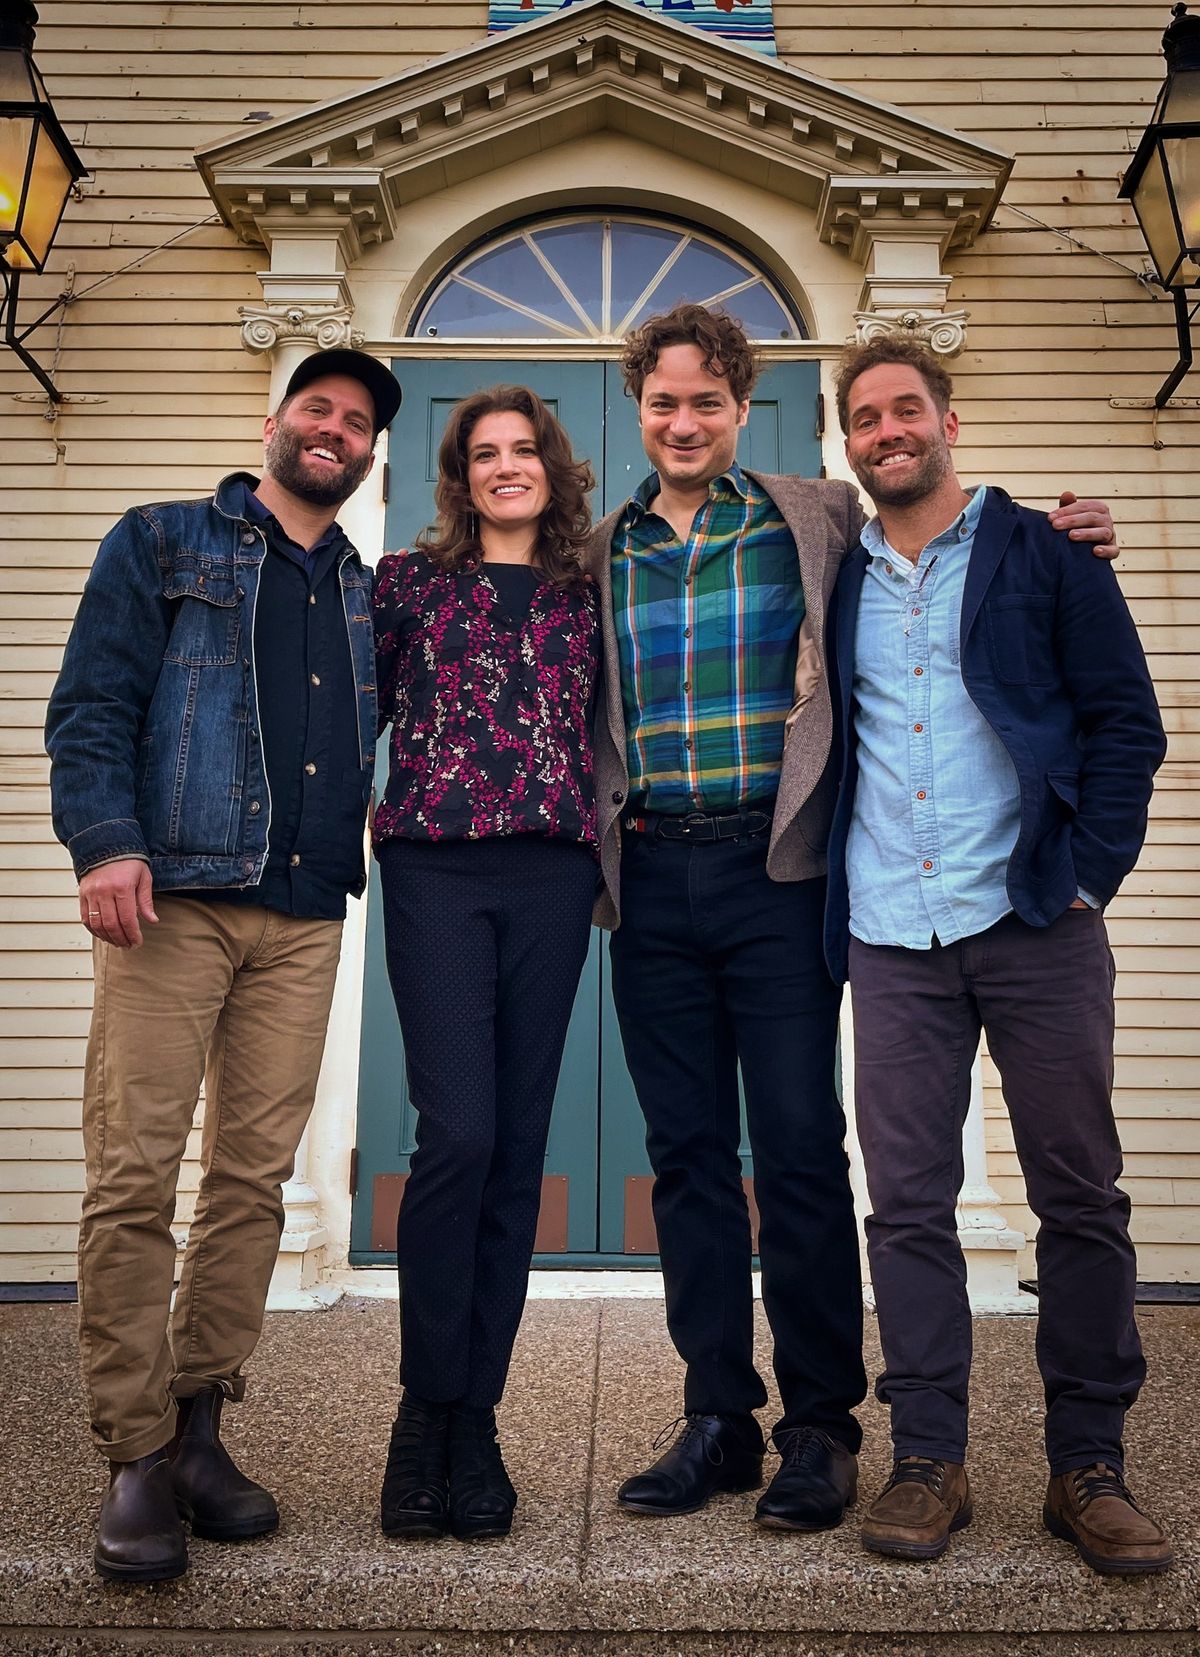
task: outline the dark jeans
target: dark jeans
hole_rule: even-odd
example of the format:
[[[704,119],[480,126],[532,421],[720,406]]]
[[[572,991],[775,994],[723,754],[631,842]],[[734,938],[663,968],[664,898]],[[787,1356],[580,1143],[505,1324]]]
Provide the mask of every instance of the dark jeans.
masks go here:
[[[411,1094],[418,1115],[417,1142],[397,1225],[403,1383],[422,1399],[486,1406],[500,1401],[524,1302],[539,1209],[548,1127],[569,1019],[588,946],[596,866],[590,851],[570,843],[525,836],[464,842],[387,841],[380,854],[388,968],[404,1040]]]
[[[1121,1467],[1121,1428],[1146,1373],[1134,1318],[1136,1263],[1128,1232],[1129,1201],[1117,1187],[1122,1158],[1111,1106],[1113,1071],[1113,962],[1100,912],[1070,909],[1047,929],[1033,928],[1011,914],[975,937],[925,951],[866,945],[852,938],[849,952],[855,1031],[857,1124],[873,1212],[866,1225],[885,1364],[876,1395],[890,1406],[895,1453],[963,1462],[967,1440],[971,1322],[954,1206],[963,1178],[961,1138],[969,1103],[970,1072],[982,1026],[1002,1083],[1030,1205],[1039,1220],[1037,1356],[1046,1397],[1046,1450],[1053,1474],[1104,1460]]]
[[[738,1152],[740,1137],[738,1069],[741,1065],[759,1215],[763,1297],[774,1338],[774,1364],[785,1412],[779,1425],[815,1424],[857,1451],[862,1433],[851,1412],[867,1390],[862,1358],[862,1302],[857,1237],[844,1143],[845,1123],[834,1080],[840,992],[827,974],[821,947],[825,882],[775,883],[766,874],[766,838],[695,845],[630,834],[622,851],[622,923],[612,940],[613,987],[627,1063],[647,1122],[647,1145],[655,1176],[653,1205],[665,1280],[667,1322],[674,1344],[687,1365],[683,1404],[689,1412],[740,1414],[762,1406],[767,1396],[752,1355],[751,1236]]]

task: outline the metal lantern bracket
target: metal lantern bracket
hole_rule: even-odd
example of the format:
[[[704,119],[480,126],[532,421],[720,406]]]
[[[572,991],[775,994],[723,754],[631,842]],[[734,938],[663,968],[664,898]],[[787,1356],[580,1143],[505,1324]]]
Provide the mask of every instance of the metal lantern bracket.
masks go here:
[[[61,310],[65,310],[75,299],[72,289],[65,290],[41,313],[23,328],[17,329],[17,318],[21,271],[10,267],[0,260],[0,277],[3,283],[3,292],[0,296],[0,312],[3,316],[3,343],[13,351],[43,387],[52,403],[56,405],[66,402],[68,398],[56,388],[50,376],[25,347],[24,342],[34,331]]]
[[[1193,364],[1193,350],[1190,328],[1191,322],[1200,308],[1200,299],[1189,308],[1187,291],[1177,288],[1172,290],[1175,312],[1179,351],[1179,360],[1153,400],[1153,405],[1157,410],[1166,406],[1172,394]]]

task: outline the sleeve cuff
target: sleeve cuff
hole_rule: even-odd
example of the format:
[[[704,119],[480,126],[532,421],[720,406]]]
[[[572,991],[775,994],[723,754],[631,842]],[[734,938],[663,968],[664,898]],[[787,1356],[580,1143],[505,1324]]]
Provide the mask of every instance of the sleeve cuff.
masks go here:
[[[136,819],[117,819],[90,826],[70,838],[68,846],[77,879],[99,865],[127,858],[137,858],[147,863],[151,860],[140,825]]]

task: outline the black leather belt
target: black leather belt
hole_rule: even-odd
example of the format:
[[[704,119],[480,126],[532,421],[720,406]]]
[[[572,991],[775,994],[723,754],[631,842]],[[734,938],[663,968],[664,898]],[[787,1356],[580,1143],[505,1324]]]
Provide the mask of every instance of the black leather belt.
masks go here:
[[[622,824],[627,831],[664,839],[703,843],[759,837],[770,832],[773,806],[769,805],[748,805],[730,812],[709,814],[698,812],[681,815],[660,814],[648,812],[626,816]]]

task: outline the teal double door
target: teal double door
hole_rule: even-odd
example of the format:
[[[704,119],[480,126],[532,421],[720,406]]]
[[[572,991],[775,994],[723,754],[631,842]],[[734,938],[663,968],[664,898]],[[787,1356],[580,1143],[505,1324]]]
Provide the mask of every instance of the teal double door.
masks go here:
[[[643,1121],[624,1061],[608,979],[608,956],[602,935],[594,931],[569,1029],[546,1155],[537,1254],[542,1263],[585,1265],[655,1263],[655,1249]],[[575,454],[590,459],[598,481],[591,505],[597,518],[628,497],[647,472],[634,405],[624,394],[616,362],[510,361],[398,362],[393,365],[404,390],[404,403],[389,433],[385,547],[406,548],[432,518],[438,447],[447,416],[455,401],[482,387],[504,381],[529,385],[548,403],[570,434]],[[386,970],[378,871],[373,863],[370,873],[350,1262],[354,1265],[384,1265],[395,1260],[395,1219],[415,1141],[416,1114],[409,1093],[403,1048]],[[756,470],[819,473],[817,363],[777,364],[757,386],[738,458]],[[387,772],[386,733],[377,755],[377,791],[381,794]],[[749,1147],[742,1131],[743,1172],[752,1179]]]

